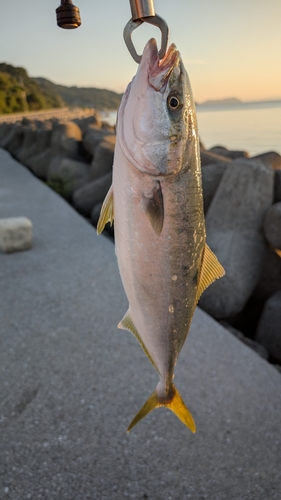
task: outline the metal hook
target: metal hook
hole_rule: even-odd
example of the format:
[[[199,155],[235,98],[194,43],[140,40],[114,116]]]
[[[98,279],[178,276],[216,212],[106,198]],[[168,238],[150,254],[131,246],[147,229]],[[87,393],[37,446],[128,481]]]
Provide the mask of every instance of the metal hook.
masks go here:
[[[142,19],[138,19],[134,21],[132,18],[125,27],[123,32],[124,40],[129,51],[134,60],[139,64],[141,60],[141,55],[138,55],[132,41],[132,35],[133,31],[137,28],[144,22],[157,26],[161,32],[161,47],[159,53],[159,59],[163,58],[165,54],[167,49],[169,33],[169,29],[167,24],[164,19],[157,15],[153,16],[148,16]]]
[[[161,47],[159,53],[159,58],[162,59],[165,55],[168,43],[169,29],[167,23],[159,16],[155,13],[153,0],[130,0],[131,11],[132,13],[132,17],[125,27],[123,34],[126,45],[128,49],[134,60],[139,64],[141,60],[141,56],[137,54],[134,46],[132,40],[132,32],[144,22],[157,26],[161,32]]]

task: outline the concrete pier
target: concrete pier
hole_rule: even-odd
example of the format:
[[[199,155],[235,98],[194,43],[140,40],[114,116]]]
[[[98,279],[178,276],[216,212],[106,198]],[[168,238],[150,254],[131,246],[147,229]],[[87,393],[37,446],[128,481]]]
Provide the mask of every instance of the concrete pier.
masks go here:
[[[97,237],[94,229],[61,198],[36,178],[4,150],[0,150],[0,218],[27,216],[33,223],[33,249],[0,256],[0,498],[4,500],[42,499],[47,500],[125,499],[178,500],[281,500],[281,376],[276,370],[197,307],[189,335],[180,355],[175,374],[175,383],[196,421],[198,431],[194,435],[168,410],[158,409],[145,418],[130,434],[126,434],[127,425],[155,388],[158,377],[133,336],[116,328],[128,306],[120,279],[112,242],[104,236]]]

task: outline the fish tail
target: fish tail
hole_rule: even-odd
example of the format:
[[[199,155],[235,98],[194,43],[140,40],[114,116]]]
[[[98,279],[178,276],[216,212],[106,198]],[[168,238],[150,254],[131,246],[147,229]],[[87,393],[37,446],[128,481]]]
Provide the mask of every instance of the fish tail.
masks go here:
[[[174,385],[172,385],[173,393],[172,400],[171,398],[166,402],[161,401],[158,397],[156,391],[153,392],[144,405],[133,419],[128,428],[127,431],[128,432],[142,419],[152,411],[156,408],[163,407],[169,408],[170,410],[174,412],[179,419],[194,433],[196,432],[196,426],[193,418],[190,412],[187,408],[180,394]]]

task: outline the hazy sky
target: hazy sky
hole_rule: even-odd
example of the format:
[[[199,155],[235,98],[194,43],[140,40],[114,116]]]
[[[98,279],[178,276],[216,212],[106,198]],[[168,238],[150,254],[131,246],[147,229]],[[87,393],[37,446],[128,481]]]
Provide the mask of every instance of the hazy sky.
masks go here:
[[[199,102],[209,99],[235,97],[245,100],[272,99],[281,98],[281,0],[154,0],[156,12],[166,20],[170,29],[170,42],[175,42],[182,55],[191,80],[195,100]],[[27,68],[29,76],[42,76],[61,84],[105,88],[123,92],[136,71],[137,65],[132,59],[123,41],[123,28],[131,16],[129,0],[73,0],[80,9],[82,24],[79,29],[66,31],[57,27],[55,10],[60,4],[60,0],[0,0],[1,23],[0,34],[0,61]],[[144,24],[134,32],[133,39],[140,53],[146,42],[153,36],[160,40],[159,29]]]

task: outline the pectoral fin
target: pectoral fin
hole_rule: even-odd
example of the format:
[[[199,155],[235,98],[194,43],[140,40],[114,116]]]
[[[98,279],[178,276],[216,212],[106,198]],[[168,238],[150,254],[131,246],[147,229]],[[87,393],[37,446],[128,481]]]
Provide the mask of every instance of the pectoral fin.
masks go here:
[[[142,339],[135,326],[130,314],[130,311],[128,310],[118,325],[118,328],[126,330],[131,332],[136,338],[140,344],[145,353],[157,372],[159,373],[159,371],[153,359],[147,349]]]
[[[274,249],[274,250],[279,257],[281,257],[281,250],[279,249]]]
[[[164,221],[164,208],[163,195],[161,185],[158,180],[152,191],[152,196],[148,197],[144,195],[142,199],[144,209],[156,234],[159,236],[162,230]]]
[[[201,268],[200,275],[199,284],[197,292],[197,302],[201,295],[207,287],[211,284],[217,279],[225,275],[225,271],[215,255],[211,250],[207,244],[206,244],[204,249]]]
[[[105,225],[109,222],[110,222],[111,227],[114,219],[113,206],[113,187],[111,186],[105,198],[102,206],[98,223],[97,228],[97,234],[100,234],[104,229]]]

